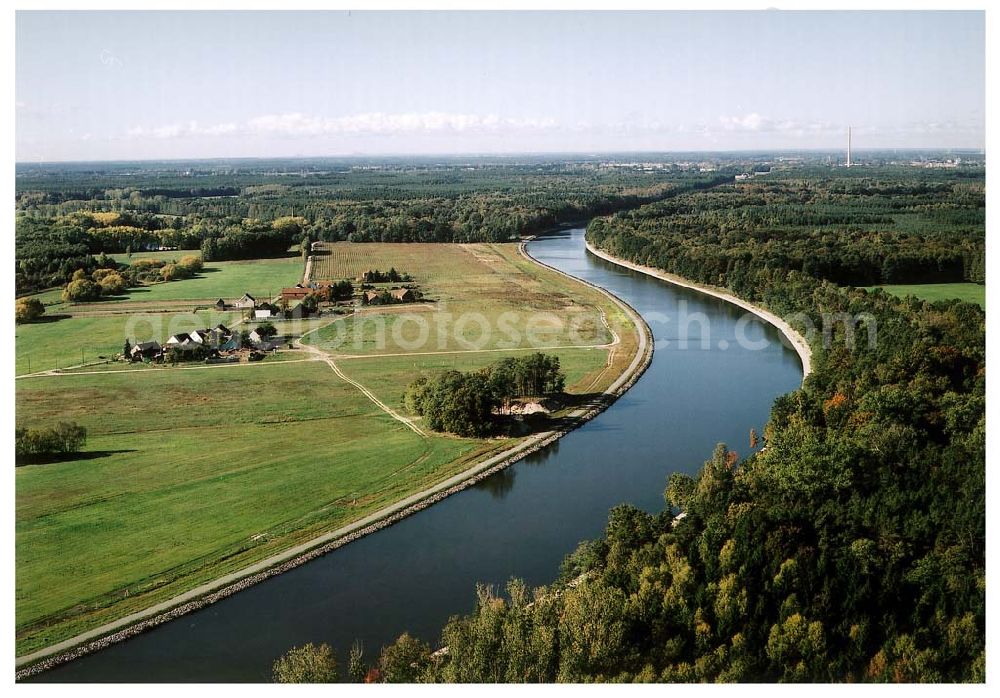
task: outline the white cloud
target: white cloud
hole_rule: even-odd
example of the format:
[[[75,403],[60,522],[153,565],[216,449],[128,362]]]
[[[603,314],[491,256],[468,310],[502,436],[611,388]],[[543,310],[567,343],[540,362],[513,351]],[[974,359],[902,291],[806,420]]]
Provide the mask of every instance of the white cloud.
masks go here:
[[[797,137],[824,135],[838,133],[846,129],[846,125],[839,125],[824,121],[803,121],[787,118],[773,118],[753,112],[738,116],[719,116],[719,127],[715,130],[732,133],[782,134]]]
[[[195,120],[185,124],[178,123],[151,128],[138,126],[129,129],[126,135],[132,138],[169,139],[190,136],[259,135],[300,136],[317,136],[371,134],[379,135],[429,133],[498,133],[548,130],[558,126],[553,119],[499,117],[495,115],[483,115],[437,112],[409,113],[391,113],[373,112],[337,117],[323,117],[293,112],[257,116],[242,124],[231,122],[202,127]]]

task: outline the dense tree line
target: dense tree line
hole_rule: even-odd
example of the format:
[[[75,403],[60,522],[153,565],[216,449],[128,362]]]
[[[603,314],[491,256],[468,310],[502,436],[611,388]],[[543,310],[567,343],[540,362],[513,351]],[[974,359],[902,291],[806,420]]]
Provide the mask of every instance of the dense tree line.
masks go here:
[[[286,253],[293,242],[295,236],[278,230],[266,227],[255,229],[231,229],[219,235],[208,236],[202,242],[200,247],[202,258],[206,261],[234,260],[281,256]]]
[[[384,170],[313,171],[294,180],[260,171],[241,173],[227,167],[210,173],[174,168],[129,171],[129,186],[123,188],[121,174],[113,166],[103,173],[66,167],[17,179],[16,261],[19,294],[67,282],[75,270],[96,268],[88,257],[101,253],[122,253],[163,248],[200,249],[206,261],[279,256],[301,240],[372,242],[460,242],[507,241],[564,223],[640,205],[694,187],[709,186],[728,179],[728,175],[606,170],[592,165],[546,163],[529,166],[493,165],[474,168],[429,166],[388,168]],[[204,181],[192,187],[193,176]]]
[[[863,324],[853,342],[845,326],[838,324],[828,345],[818,332],[811,335],[814,371],[800,389],[777,399],[764,433],[766,448],[743,458],[721,444],[696,477],[674,474],[665,488],[665,510],[653,515],[625,505],[612,510],[603,538],[582,544],[566,561],[557,584],[531,591],[515,580],[502,596],[481,588],[475,613],[451,620],[439,639],[449,652],[414,664],[405,681],[983,681],[985,672],[985,319],[980,307],[956,301],[930,303],[839,286],[786,266],[787,258],[757,252],[736,273],[723,267],[721,280],[740,294],[785,316],[801,313],[799,324],[822,327],[822,314],[863,317],[877,326],[877,341],[869,345]],[[658,205],[593,224],[591,240],[638,263],[690,261],[689,253],[671,255],[670,247],[680,245],[672,217]],[[691,227],[684,245],[716,249],[719,229]],[[719,277],[690,273],[700,280],[719,282]]]
[[[835,283],[862,286],[885,284],[985,281],[985,195],[982,181],[922,182],[917,174],[894,174],[889,184],[871,179],[860,180],[775,178],[685,194],[621,215],[593,220],[588,230],[589,239],[612,252],[701,282],[730,287],[739,293],[750,292],[751,269],[797,270]]]
[[[421,376],[408,386],[405,396],[405,404],[409,411],[423,417],[428,427],[436,431],[450,432],[461,436],[482,437],[495,434],[499,426],[497,415],[501,407],[507,407],[512,399],[520,397],[541,397],[563,392],[565,381],[558,357],[537,353],[524,357],[503,359],[481,370],[469,372],[448,371],[435,376]]]

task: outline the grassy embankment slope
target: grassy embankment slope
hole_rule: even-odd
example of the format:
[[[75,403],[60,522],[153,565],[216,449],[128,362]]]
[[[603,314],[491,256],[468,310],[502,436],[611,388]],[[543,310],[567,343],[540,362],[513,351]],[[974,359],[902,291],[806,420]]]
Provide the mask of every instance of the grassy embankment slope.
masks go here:
[[[254,365],[150,369],[125,373],[78,372],[20,378],[17,382],[17,423],[42,425],[70,419],[88,427],[86,453],[71,461],[17,468],[17,654],[22,655],[159,602],[362,517],[462,471],[485,455],[513,445],[514,439],[474,440],[434,434],[422,437],[378,408],[372,401],[302,349]],[[341,250],[360,259],[317,271],[349,278],[371,267],[410,272],[431,303],[372,309],[389,327],[387,343],[381,348],[365,327],[347,350],[330,344],[334,326],[353,326],[355,319],[342,319],[306,338],[335,357],[342,371],[401,413],[404,387],[422,371],[475,368],[530,348],[527,325],[537,326],[534,341],[561,357],[571,393],[597,393],[609,385],[630,362],[637,346],[636,329],[608,298],[520,257],[515,245],[334,245],[333,263]],[[165,284],[107,303],[59,307],[69,318],[18,328],[18,372],[26,373],[26,356],[32,355],[32,370],[79,362],[79,342],[118,350],[130,312],[155,313],[174,299],[233,298],[257,286],[295,284],[302,270],[299,260],[265,260],[258,263],[226,263],[199,278]],[[416,316],[439,319],[442,313],[478,313],[494,324],[502,312],[521,340],[506,348],[513,334],[494,337],[473,352],[475,322],[464,332],[430,336],[428,347],[407,341]],[[577,316],[578,338],[559,326]],[[323,325],[313,320],[298,327],[300,333]],[[615,344],[601,311],[622,341]],[[208,312],[191,320],[204,327]],[[266,279],[255,283],[255,265]]]

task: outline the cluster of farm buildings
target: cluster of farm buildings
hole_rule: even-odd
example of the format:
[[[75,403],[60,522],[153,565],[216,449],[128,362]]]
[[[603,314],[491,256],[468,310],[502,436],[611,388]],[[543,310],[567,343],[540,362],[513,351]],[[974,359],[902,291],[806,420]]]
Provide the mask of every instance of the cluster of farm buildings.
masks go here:
[[[170,336],[162,345],[156,340],[138,343],[130,347],[128,357],[123,357],[134,362],[143,361],[161,362],[172,354],[178,360],[188,360],[203,359],[209,363],[237,362],[244,358],[251,361],[262,359],[265,352],[273,351],[285,341],[275,338],[259,328],[250,331],[248,337],[250,343],[244,343],[239,332],[233,331],[221,323],[212,328],[202,329],[179,333]]]
[[[124,360],[162,362],[168,357],[178,360],[204,360],[209,363],[235,362],[242,359],[257,360],[264,357],[264,352],[273,351],[285,341],[281,338],[276,339],[258,328],[249,332],[249,343],[241,340],[241,334],[219,323],[216,327],[174,334],[162,345],[155,340],[137,343],[129,348]],[[313,282],[282,289],[279,300],[286,309],[289,303],[298,301],[300,305],[290,311],[279,311],[273,304],[260,301],[247,292],[232,302],[221,298],[213,305],[218,311],[245,310],[252,320],[267,320],[285,316],[303,316],[301,302],[311,295],[331,299],[331,290],[336,285],[326,282]],[[379,289],[364,290],[359,298],[360,304],[405,303],[416,301],[418,296],[412,288]],[[343,304],[354,305],[353,298],[339,302]]]

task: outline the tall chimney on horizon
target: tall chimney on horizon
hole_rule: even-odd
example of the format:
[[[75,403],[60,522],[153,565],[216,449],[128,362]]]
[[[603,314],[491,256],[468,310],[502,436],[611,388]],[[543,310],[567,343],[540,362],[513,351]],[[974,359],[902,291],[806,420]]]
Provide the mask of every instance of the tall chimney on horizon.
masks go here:
[[[852,164],[851,161],[852,133],[852,127],[849,126],[848,131],[847,161],[846,166],[850,168]]]

